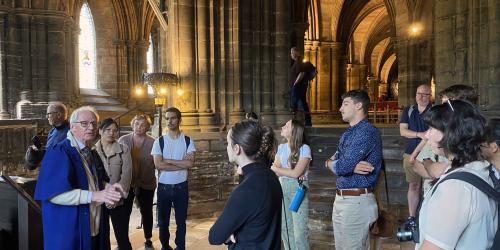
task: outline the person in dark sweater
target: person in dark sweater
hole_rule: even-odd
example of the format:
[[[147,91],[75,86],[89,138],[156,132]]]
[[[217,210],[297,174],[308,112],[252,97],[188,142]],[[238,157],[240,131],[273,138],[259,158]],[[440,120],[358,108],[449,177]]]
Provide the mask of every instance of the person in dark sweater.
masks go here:
[[[228,133],[227,138],[227,150],[229,161],[237,165],[239,174],[243,175],[242,181],[232,192],[220,216],[209,231],[209,243],[215,245],[228,244],[228,249],[281,249],[281,207],[283,194],[278,178],[270,168],[275,151],[276,140],[270,127],[261,127],[258,122],[251,120],[245,120],[234,125]]]

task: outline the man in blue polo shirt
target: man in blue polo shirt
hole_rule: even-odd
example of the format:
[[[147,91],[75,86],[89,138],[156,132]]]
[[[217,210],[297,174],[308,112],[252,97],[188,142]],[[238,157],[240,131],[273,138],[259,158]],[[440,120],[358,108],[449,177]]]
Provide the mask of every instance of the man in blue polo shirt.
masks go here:
[[[420,200],[421,181],[422,181],[421,177],[413,171],[413,161],[410,161],[410,156],[422,139],[425,139],[425,133],[428,129],[428,127],[421,118],[424,112],[428,110],[431,106],[431,89],[429,85],[423,84],[418,87],[416,93],[416,99],[417,105],[412,105],[404,109],[400,121],[400,135],[406,138],[406,148],[403,157],[403,165],[405,172],[406,180],[409,184],[407,196],[409,211],[409,217],[406,222],[406,226],[408,227],[416,222],[415,218]]]

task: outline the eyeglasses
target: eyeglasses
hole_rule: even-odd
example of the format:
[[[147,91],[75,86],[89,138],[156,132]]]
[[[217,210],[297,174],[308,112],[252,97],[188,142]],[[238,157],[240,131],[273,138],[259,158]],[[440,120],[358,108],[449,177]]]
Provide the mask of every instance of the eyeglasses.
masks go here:
[[[88,128],[91,124],[95,129],[97,126],[97,122],[95,121],[90,122],[88,121],[78,121],[73,123],[80,123],[83,128]]]
[[[427,97],[432,95],[431,94],[423,93],[417,93],[417,95],[423,96]]]
[[[49,117],[50,115],[58,113],[59,112],[48,112],[47,114],[46,112],[46,117]]]

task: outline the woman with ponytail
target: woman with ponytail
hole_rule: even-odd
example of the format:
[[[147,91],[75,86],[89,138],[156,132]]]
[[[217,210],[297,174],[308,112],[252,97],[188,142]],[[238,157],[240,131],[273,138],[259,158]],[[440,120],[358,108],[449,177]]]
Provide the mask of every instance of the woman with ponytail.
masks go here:
[[[285,249],[309,250],[308,214],[309,210],[307,192],[297,212],[291,212],[288,208],[292,200],[299,185],[299,181],[307,187],[308,185],[308,170],[311,159],[311,150],[306,141],[304,126],[298,120],[290,120],[282,127],[281,134],[287,142],[279,145],[275,158],[274,164],[271,168],[279,177],[283,192],[284,200],[282,215],[282,226],[281,235]]]
[[[258,122],[251,120],[245,120],[235,124],[227,133],[227,150],[229,161],[237,165],[239,173],[243,176],[239,184],[230,195],[220,216],[209,231],[209,243],[213,245],[229,244],[228,249],[281,249],[281,243],[280,233],[281,227],[281,209],[282,193],[280,184],[277,177],[270,169],[270,164],[273,160],[275,139],[271,128],[261,126]]]
[[[426,136],[435,154],[444,154],[451,162],[449,169],[441,176],[430,190],[425,194],[419,215],[419,242],[415,249],[490,249],[497,229],[497,203],[483,192],[471,184],[463,180],[445,178],[458,172],[468,172],[478,177],[492,187],[492,181],[489,176],[490,163],[485,161],[481,153],[481,147],[486,140],[485,135],[485,119],[476,107],[466,101],[454,100],[433,107],[424,114],[424,120],[429,126]]]

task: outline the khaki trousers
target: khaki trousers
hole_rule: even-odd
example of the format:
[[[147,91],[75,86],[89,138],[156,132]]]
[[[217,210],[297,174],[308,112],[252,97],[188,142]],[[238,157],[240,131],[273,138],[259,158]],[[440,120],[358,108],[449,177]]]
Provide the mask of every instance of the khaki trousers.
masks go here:
[[[335,200],[333,205],[332,218],[335,242],[335,248],[338,250],[364,250],[370,249],[370,241],[369,228],[371,224],[375,222],[378,217],[378,209],[374,194],[372,193],[356,196],[346,196],[336,195]]]

